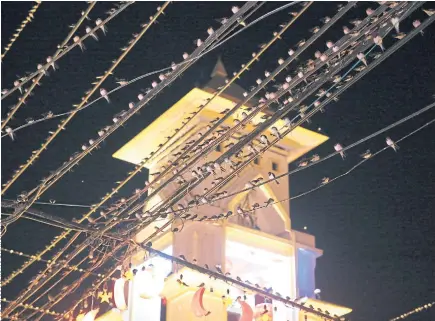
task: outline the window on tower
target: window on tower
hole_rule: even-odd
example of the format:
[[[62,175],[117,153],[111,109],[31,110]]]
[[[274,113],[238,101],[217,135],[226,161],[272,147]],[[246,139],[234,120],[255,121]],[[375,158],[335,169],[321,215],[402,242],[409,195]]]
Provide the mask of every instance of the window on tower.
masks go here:
[[[273,171],[277,171],[278,169],[278,164],[276,162],[272,162],[272,169]]]
[[[217,152],[221,152],[221,144],[218,144],[215,149]]]
[[[258,157],[256,158],[255,158],[253,162],[254,162],[255,165],[259,165],[260,161],[259,163],[259,157]]]

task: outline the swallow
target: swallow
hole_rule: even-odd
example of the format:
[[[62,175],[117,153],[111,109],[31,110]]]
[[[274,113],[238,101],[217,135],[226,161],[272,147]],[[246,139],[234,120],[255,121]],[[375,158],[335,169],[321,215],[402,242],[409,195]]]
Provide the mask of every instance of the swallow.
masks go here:
[[[343,150],[343,148],[341,144],[338,143],[334,145],[334,148],[336,152],[340,153],[340,154],[343,160],[345,158],[345,154]]]
[[[391,138],[387,137],[386,140],[386,144],[390,147],[391,147],[396,153],[399,148],[398,146]]]
[[[6,134],[12,139],[13,142],[15,139],[15,135],[13,129],[9,127],[6,127],[5,130]]]
[[[423,10],[429,17],[435,14],[435,9],[423,9]]]
[[[274,199],[270,198],[265,202],[264,202],[266,207],[273,203],[274,203]]]
[[[373,39],[374,43],[380,47],[383,52],[385,50],[383,46],[383,40],[381,36],[380,38],[379,34],[377,37],[376,35]]]
[[[103,31],[103,32],[105,36],[107,31],[108,30],[106,26],[103,23],[102,25],[103,21],[99,18],[95,21],[96,26],[99,26],[102,31]]]
[[[74,43],[78,44],[82,51],[83,52],[86,48],[83,42],[82,42],[80,37],[78,36],[74,36],[75,37],[73,39]]]
[[[372,155],[370,151],[371,150],[367,150],[365,153],[361,154],[361,157],[365,159],[367,159],[371,157]]]
[[[268,174],[269,179],[275,180],[276,184],[278,185],[280,184],[276,178],[276,175],[274,173],[270,172]]]

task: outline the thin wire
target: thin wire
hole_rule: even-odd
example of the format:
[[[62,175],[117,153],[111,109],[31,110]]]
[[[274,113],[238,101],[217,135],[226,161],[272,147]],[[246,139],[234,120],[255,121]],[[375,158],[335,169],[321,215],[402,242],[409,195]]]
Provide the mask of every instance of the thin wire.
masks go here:
[[[7,117],[1,124],[1,130],[3,130],[8,122],[11,120],[14,115],[25,101],[25,100],[31,93],[34,88],[38,85],[40,80],[42,79],[45,74],[44,72],[41,72],[37,78],[29,88],[24,94],[23,96],[13,108],[7,116]],[[86,18],[89,13],[92,9],[95,6],[96,2],[91,2],[87,9],[82,16],[74,26],[67,36],[53,55],[53,59],[55,59],[62,53],[63,47],[67,44]]]
[[[65,225],[54,223],[50,221],[42,219],[35,218],[31,216],[28,216],[24,214],[22,217],[25,219],[26,219],[40,223],[50,226],[60,228],[66,230],[71,230],[85,232],[88,230],[82,230],[70,227],[65,226]],[[1,213],[1,215],[6,216],[10,216],[13,214],[5,213]]]
[[[300,2],[301,1],[296,1],[284,5],[267,13],[253,21],[227,38],[213,46],[209,49],[205,51],[196,58],[190,58],[174,66],[178,67],[183,65],[195,59],[200,58],[219,47],[240,33],[251,27],[260,21],[274,14]],[[63,113],[57,114],[49,117],[43,117],[39,119],[35,120],[30,123],[24,124],[12,130],[13,133],[25,128],[38,124],[38,123],[54,119],[55,118],[65,116],[74,112],[78,112],[83,110],[89,107],[98,101],[105,98],[100,96],[91,102],[75,110],[71,110]],[[144,78],[172,69],[173,66],[169,66],[164,68],[147,73],[137,77],[129,81],[125,84],[119,86],[108,92],[108,96],[109,95],[119,90]],[[7,134],[3,134],[1,137],[2,138],[9,135]]]
[[[347,171],[331,179],[326,183],[318,186],[312,189],[294,196],[286,200],[293,200],[309,194],[315,191],[328,185],[334,181],[343,177],[349,174],[359,167],[361,165],[375,156],[384,151],[391,148],[390,146],[386,146],[369,157],[362,160],[352,167]],[[417,129],[398,140],[395,142],[398,143],[411,136],[426,127],[435,122],[435,118]]]
[[[41,5],[41,1],[37,0],[35,5],[32,7],[27,16],[22,22],[20,26],[13,35],[9,43],[5,48],[5,50],[1,55],[1,59],[2,61],[6,54],[8,52],[23,30],[28,23],[31,22],[34,17],[33,15],[39,7]]]

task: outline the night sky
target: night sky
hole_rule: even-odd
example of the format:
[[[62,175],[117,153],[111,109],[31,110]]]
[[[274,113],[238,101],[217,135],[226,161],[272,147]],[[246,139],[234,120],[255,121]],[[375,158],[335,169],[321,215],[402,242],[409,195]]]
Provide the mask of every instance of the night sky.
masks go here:
[[[317,191],[291,202],[291,216],[294,229],[302,230],[305,225],[308,232],[316,236],[317,246],[324,250],[324,256],[317,261],[316,284],[322,291],[322,299],[354,308],[351,320],[387,320],[420,305],[435,299],[435,186],[435,125],[431,125],[417,134],[402,142],[398,153],[389,150],[370,160],[349,175]],[[324,113],[316,115],[306,127],[315,130],[320,127],[331,139],[313,152],[322,156],[331,153],[336,142],[345,146],[433,102],[435,91],[435,28],[431,26],[344,93],[338,102],[330,105]],[[204,57],[147,106],[105,141],[101,148],[93,152],[42,196],[43,201],[54,199],[59,203],[94,204],[133,168],[131,164],[113,159],[111,155],[191,89],[201,79],[207,78],[220,54],[230,74],[249,60],[253,51],[258,51],[258,44],[267,42],[280,24],[290,19],[288,10],[268,18]],[[96,77],[102,74],[121,53],[120,48],[126,46],[132,33],[139,32],[141,24],[154,14],[159,3],[135,3],[108,24],[108,36],[99,35],[101,41],[87,40],[84,54],[77,47],[58,62],[60,69],[46,77],[9,125],[13,128],[50,110],[57,113],[69,110],[79,102]],[[115,77],[129,79],[154,70],[169,66],[172,61],[181,61],[183,52],[194,51],[193,41],[198,38],[204,39],[209,25],[217,29],[219,24],[213,19],[231,15],[232,2],[176,2],[171,4],[157,25],[153,26],[115,71]],[[136,101],[139,90],[147,88],[156,77],[150,76],[111,95],[111,105],[101,100],[76,116],[67,128],[4,196],[13,200],[20,192],[34,188],[44,176],[59,166],[91,138],[96,138],[97,130],[111,123],[112,116],[127,107],[128,101]],[[53,53],[69,31],[68,25],[75,23],[88,5],[84,2],[44,2],[6,56],[2,64],[1,88],[11,88],[14,80],[28,71],[32,72]],[[290,178],[291,194],[295,195],[315,187],[323,177],[334,177],[345,171],[361,159],[359,155],[369,149],[373,152],[385,147],[385,136],[398,139],[435,117],[433,110],[347,152],[348,156],[344,161],[337,157],[294,175]],[[266,70],[274,70],[278,58],[282,56],[302,38],[309,39],[309,29],[320,24],[319,19],[327,15],[332,16],[336,9],[336,3],[315,3],[284,35],[238,83],[248,89]],[[14,143],[7,137],[2,139],[2,182],[8,180],[15,169],[24,162],[58,124],[59,118],[20,130]],[[60,230],[22,219],[10,227],[2,242],[2,246],[31,253],[41,250]],[[1,2],[2,49],[34,3],[28,2]],[[377,7],[376,3],[361,3],[343,18],[303,55],[302,59],[312,58],[315,49],[324,50],[325,40],[337,40],[342,36],[341,27],[351,18],[364,17],[367,6]],[[13,298],[19,290],[41,266],[36,264],[1,292],[8,298]],[[37,205],[36,208],[69,220],[82,215],[86,210]],[[2,278],[25,262],[23,258],[2,253]],[[142,187],[147,177],[146,172],[131,181],[117,196],[129,196],[137,186]],[[110,8],[110,3],[97,3],[91,14],[90,26]],[[411,320],[435,320],[435,313],[434,309],[408,318]],[[2,119],[16,99],[15,94],[2,101]],[[279,6],[278,2],[269,2],[258,11],[264,13]],[[114,78],[109,78],[102,87],[110,90],[116,86]],[[412,20],[408,19],[401,27],[405,32],[410,30]],[[419,10],[411,17],[424,19],[425,15]],[[435,8],[429,2],[424,8]]]

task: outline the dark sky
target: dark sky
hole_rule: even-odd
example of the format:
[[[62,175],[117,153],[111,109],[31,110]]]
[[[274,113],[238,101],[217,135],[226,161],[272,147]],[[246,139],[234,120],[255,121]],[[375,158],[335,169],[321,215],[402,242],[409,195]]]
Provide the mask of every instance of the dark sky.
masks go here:
[[[433,125],[401,143],[399,153],[388,150],[365,164],[350,175],[291,203],[291,216],[294,229],[308,228],[308,232],[316,235],[318,247],[324,249],[324,256],[317,261],[317,286],[322,289],[323,299],[354,308],[351,320],[386,320],[433,299],[435,291],[435,195],[435,129]],[[315,151],[320,155],[330,154],[336,142],[347,145],[431,103],[435,92],[435,55],[434,30],[432,26],[416,37],[340,97],[340,101],[327,108],[327,112],[315,116],[308,128],[315,130],[319,125],[331,139]],[[101,148],[85,159],[40,199],[46,201],[53,199],[66,203],[93,204],[114,186],[113,182],[124,178],[132,165],[113,159],[111,155],[187,92],[200,78],[207,77],[217,58],[221,54],[229,73],[250,59],[251,52],[258,50],[258,44],[268,41],[281,23],[290,19],[286,11],[265,20],[203,58],[131,120],[106,141]],[[77,104],[96,76],[101,75],[119,55],[131,36],[155,11],[157,3],[136,3],[108,24],[108,36],[100,35],[100,41],[86,40],[87,50],[83,53],[77,48],[59,61],[60,70],[47,77],[9,125],[16,127],[29,117],[37,118],[49,110],[57,113],[69,110]],[[181,61],[182,53],[194,51],[193,41],[201,36],[204,40],[208,26],[219,27],[213,19],[230,15],[231,2],[176,2],[171,4],[166,13],[126,58],[115,72],[115,76],[128,79],[169,65],[173,61]],[[53,53],[86,6],[85,2],[51,2],[41,4],[33,22],[28,25],[2,63],[1,88],[10,88],[17,75],[36,70],[36,65]],[[127,107],[128,102],[136,99],[139,89],[149,87],[154,78],[147,78],[111,96],[112,104],[101,101],[79,114],[41,157],[6,194],[5,198],[14,198],[19,192],[32,189],[44,176],[61,164],[86,141],[96,136],[96,130],[111,122],[112,115]],[[309,29],[320,23],[319,18],[334,14],[336,4],[324,2],[315,4],[251,70],[240,79],[239,84],[247,88],[267,69],[274,70],[277,60],[301,39],[309,37]],[[295,195],[316,186],[323,176],[335,177],[360,160],[359,155],[367,149],[374,151],[384,147],[386,136],[382,135],[349,151],[345,162],[338,157],[291,176],[291,193]],[[15,143],[8,138],[2,139],[2,183],[19,167],[57,125],[58,120],[53,120],[19,131]],[[42,249],[60,231],[21,219],[9,229],[2,246],[32,253]],[[32,6],[32,2],[2,2],[2,48]],[[310,59],[316,49],[324,50],[325,40],[341,38],[341,26],[349,19],[363,16],[368,3],[361,3],[313,46],[303,58]],[[434,111],[426,113],[386,134],[396,140],[435,117]],[[70,220],[83,214],[83,209],[58,208],[38,206],[43,210]],[[33,267],[2,292],[10,299],[39,267]],[[2,253],[2,277],[23,263],[24,259]],[[118,196],[130,195],[136,186],[144,186],[145,173],[135,178]],[[104,17],[111,3],[98,3],[91,14],[93,20]],[[409,320],[435,320],[434,310],[409,318]],[[14,95],[2,101],[2,118],[16,99]],[[269,2],[261,10],[261,14],[277,7],[278,2]],[[111,78],[103,86],[109,90],[116,86]],[[408,20],[402,27],[407,32],[411,26]],[[420,10],[412,18],[425,18]],[[427,3],[426,8],[435,7]]]

